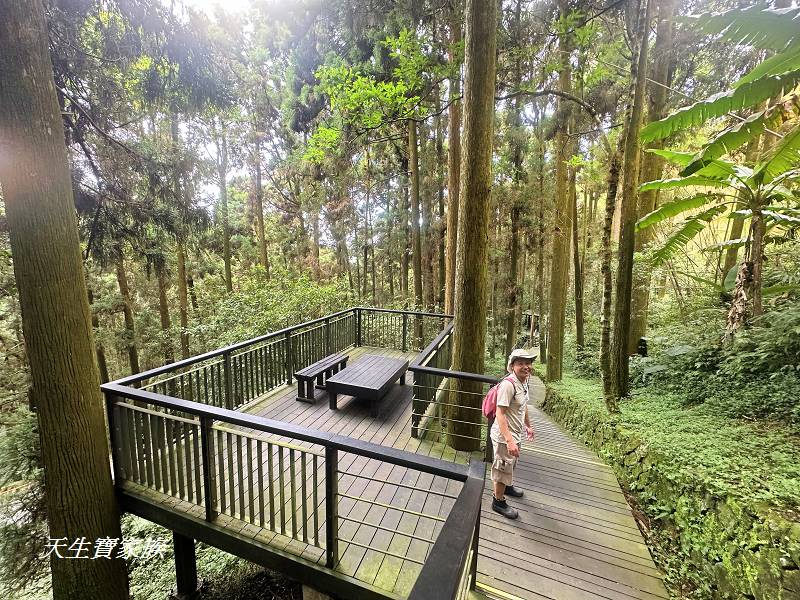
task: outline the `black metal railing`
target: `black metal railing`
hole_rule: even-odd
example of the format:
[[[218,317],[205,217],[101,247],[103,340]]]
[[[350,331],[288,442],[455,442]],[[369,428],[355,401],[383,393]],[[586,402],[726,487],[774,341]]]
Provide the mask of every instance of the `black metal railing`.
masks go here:
[[[376,346],[404,351],[419,350],[440,331],[452,317],[443,314],[357,307],[335,313],[197,356],[117,380],[116,383],[221,408],[236,409],[283,385],[292,383],[293,373],[327,356],[354,346]]]
[[[430,560],[440,563],[439,549],[449,557],[457,540],[465,546],[459,551],[467,553],[476,538],[483,470],[350,438],[152,392],[114,383],[102,385],[109,417],[115,485],[125,487],[126,482],[202,508],[206,521],[213,522],[222,515],[278,533],[318,548],[330,569],[338,565],[340,545],[354,545],[385,554],[403,562],[405,570],[417,564],[422,577]],[[357,505],[372,505],[429,523],[427,536],[392,528],[358,518]],[[449,491],[431,481],[416,486],[377,473],[364,463],[353,468],[355,457],[362,457],[376,465],[389,465],[463,484],[460,490]],[[354,539],[352,524],[384,530],[408,540],[405,553],[375,547]],[[442,503],[436,513],[411,510],[398,499],[416,492],[439,495]],[[375,482],[379,489],[396,488],[388,499],[380,499],[367,488]],[[443,598],[415,590],[412,599]],[[426,546],[422,552],[412,556],[411,544]],[[459,511],[458,518],[452,517],[454,509]],[[440,537],[450,541],[440,545]]]
[[[221,515],[295,539],[317,549],[329,568],[336,568],[339,548],[353,546],[384,554],[406,573],[416,568],[420,577],[410,596],[416,600],[461,596],[473,586],[484,465],[464,466],[358,440],[246,414],[235,409],[291,381],[294,372],[328,355],[356,345],[422,351],[412,366],[423,395],[414,402],[424,412],[437,401],[435,392],[447,377],[453,328],[448,314],[360,308],[350,309],[103,385],[107,406],[116,486],[162,495],[198,508],[211,523]],[[357,534],[362,527],[407,541],[397,547],[381,548]],[[390,526],[363,518],[372,509],[396,514],[400,525]],[[410,500],[419,492],[436,497],[435,510],[415,510]],[[392,477],[396,467],[417,472],[417,478]],[[412,533],[400,527],[406,518],[416,520]],[[437,572],[442,572],[441,586],[430,586]],[[458,490],[446,483],[462,484]]]
[[[452,346],[453,326],[452,322],[419,354],[409,367],[409,371],[414,372],[414,390],[412,404],[412,437],[422,437],[447,444],[447,436],[470,439],[478,445],[483,444],[485,453],[490,445],[488,441],[489,425],[481,411],[482,400],[490,388],[500,380],[492,376],[449,370],[452,363]],[[457,432],[447,424],[456,421],[465,426]]]

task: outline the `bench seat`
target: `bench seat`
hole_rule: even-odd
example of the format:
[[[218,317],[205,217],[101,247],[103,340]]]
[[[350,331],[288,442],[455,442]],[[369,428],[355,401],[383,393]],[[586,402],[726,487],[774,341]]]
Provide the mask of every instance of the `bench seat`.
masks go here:
[[[325,389],[326,385],[327,379],[341,370],[346,367],[349,356],[343,353],[338,353],[326,357],[306,367],[295,372],[294,376],[297,380],[298,389],[297,400],[305,402],[313,403],[314,399],[315,379],[317,388]]]

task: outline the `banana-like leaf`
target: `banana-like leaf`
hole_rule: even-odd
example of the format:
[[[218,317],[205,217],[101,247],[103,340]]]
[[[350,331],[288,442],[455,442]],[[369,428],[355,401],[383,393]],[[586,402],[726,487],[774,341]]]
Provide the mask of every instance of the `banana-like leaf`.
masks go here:
[[[676,131],[699,125],[711,118],[718,117],[732,111],[754,106],[768,99],[782,95],[785,91],[793,89],[800,83],[800,68],[783,74],[765,77],[742,85],[735,89],[719,93],[677,111],[658,121],[651,122],[641,130],[640,139],[644,142],[649,142],[667,137]]]
[[[695,155],[690,152],[682,152],[664,149],[647,149],[646,152],[654,154],[663,158],[668,162],[683,168],[691,162]]]
[[[688,187],[694,186],[701,187],[726,187],[730,185],[728,181],[721,179],[715,179],[699,175],[690,175],[692,176],[669,179],[657,180],[642,184],[639,188],[640,192],[651,190],[661,190]]]
[[[717,205],[697,215],[686,220],[682,226],[673,234],[669,237],[663,245],[652,254],[652,264],[655,266],[661,266],[667,261],[680,249],[684,247],[705,228],[707,224],[717,216],[726,210],[726,205]]]
[[[734,9],[719,13],[706,13],[675,18],[680,22],[690,23],[710,34],[720,34],[722,38],[739,45],[751,45],[760,48],[780,51],[800,36],[800,8],[769,9],[760,4],[741,9]]]
[[[780,115],[775,111],[771,114],[767,114],[767,111],[762,111],[752,115],[745,120],[726,129],[703,147],[681,171],[681,176],[687,176],[693,174],[710,165],[715,159],[731,153],[754,138],[762,134],[764,130],[772,124]]]
[[[705,205],[712,201],[717,199],[715,196],[706,194],[699,194],[686,198],[674,200],[663,204],[637,221],[635,228],[637,232],[647,228],[664,220],[673,217],[689,210],[695,209]]]
[[[741,238],[728,240],[723,242],[713,244],[702,249],[704,252],[708,252],[719,251],[736,248],[739,248],[743,246],[748,242],[749,238],[745,237],[746,238]]]
[[[768,183],[788,171],[796,169],[800,161],[800,121],[791,129],[784,136],[769,152],[765,158],[756,165],[753,175],[754,181]]]
[[[734,83],[733,87],[735,88],[747,83],[754,81],[762,77],[784,73],[800,68],[800,42],[795,41],[783,51],[768,58],[760,63],[740,79]]]
[[[792,215],[781,212],[777,212],[769,210],[763,210],[762,214],[775,222],[793,227],[800,226],[800,218]]]

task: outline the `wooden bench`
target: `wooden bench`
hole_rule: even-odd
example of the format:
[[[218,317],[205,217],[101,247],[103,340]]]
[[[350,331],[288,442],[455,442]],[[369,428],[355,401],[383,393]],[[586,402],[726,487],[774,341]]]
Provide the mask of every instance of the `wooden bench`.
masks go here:
[[[297,400],[312,403],[314,402],[314,382],[316,379],[316,388],[325,389],[328,378],[337,373],[347,365],[348,355],[344,354],[335,354],[326,357],[294,373],[294,376],[297,380],[298,389]]]

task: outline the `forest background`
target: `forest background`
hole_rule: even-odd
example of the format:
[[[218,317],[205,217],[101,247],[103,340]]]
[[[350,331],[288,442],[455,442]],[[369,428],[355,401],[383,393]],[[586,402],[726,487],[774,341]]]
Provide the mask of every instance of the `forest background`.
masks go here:
[[[488,206],[488,275],[486,371],[497,375],[511,347],[539,344],[551,389],[601,410],[614,424],[635,430],[676,459],[676,478],[687,468],[699,469],[714,491],[759,519],[769,512],[789,523],[784,544],[741,542],[742,550],[719,555],[712,565],[768,557],[765,569],[797,581],[800,490],[800,307],[796,301],[800,275],[798,175],[800,48],[797,8],[778,1],[771,11],[730,2],[537,2],[499,1],[491,195]],[[100,376],[109,381],[355,305],[454,311],[455,253],[460,165],[463,8],[456,0],[256,2],[239,14],[197,11],[190,2],[54,0],[45,4],[53,72],[66,136]],[[40,582],[47,565],[36,558],[35,544],[45,530],[41,459],[5,212],[0,215],[0,327],[3,502],[18,511],[2,525],[3,582],[14,591]],[[675,594],[705,597],[720,590],[708,580],[703,560],[684,562],[697,548],[671,548],[669,532],[682,508],[654,503],[644,524]],[[763,577],[757,572],[729,584],[739,593],[762,598]],[[532,314],[530,330],[519,331],[523,312]],[[648,355],[630,358],[645,336]],[[713,11],[723,16],[679,18]],[[705,533],[689,533],[701,546]]]

